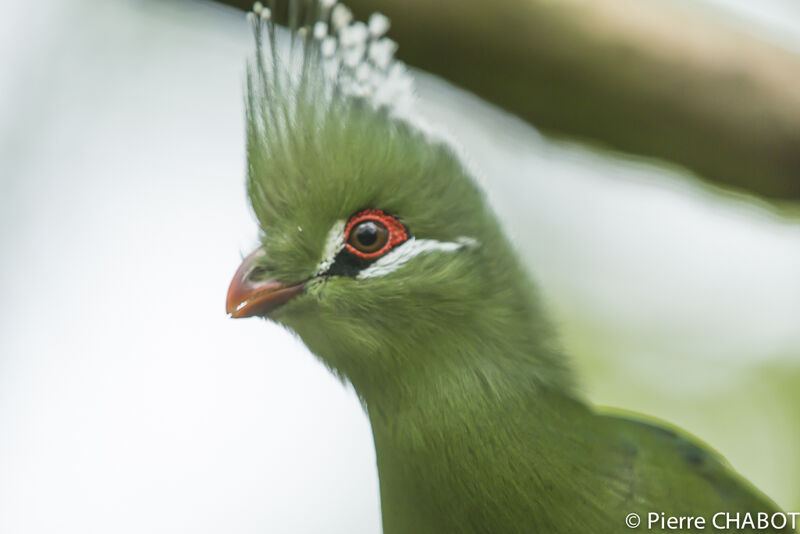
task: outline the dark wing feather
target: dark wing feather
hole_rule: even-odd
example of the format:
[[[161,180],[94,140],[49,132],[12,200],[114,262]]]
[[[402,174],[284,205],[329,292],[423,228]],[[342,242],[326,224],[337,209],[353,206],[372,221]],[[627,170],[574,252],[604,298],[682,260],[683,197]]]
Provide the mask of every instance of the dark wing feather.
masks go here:
[[[707,530],[714,530],[710,525],[714,514],[720,512],[756,514],[760,512],[771,514],[780,511],[777,506],[742,477],[716,452],[696,438],[677,430],[625,416],[603,415],[597,416],[600,427],[607,429],[615,460],[615,492],[619,497],[621,506],[645,515],[650,512],[664,513],[668,516],[690,516],[706,518]],[[774,530],[761,530],[758,532],[779,532]],[[780,532],[793,532],[788,528]]]

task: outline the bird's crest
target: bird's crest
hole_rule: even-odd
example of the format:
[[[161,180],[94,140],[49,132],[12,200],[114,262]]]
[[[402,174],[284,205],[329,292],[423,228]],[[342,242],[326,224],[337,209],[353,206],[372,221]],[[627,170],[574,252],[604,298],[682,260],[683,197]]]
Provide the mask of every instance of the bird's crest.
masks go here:
[[[412,96],[411,79],[402,63],[393,59],[397,44],[385,35],[390,26],[389,18],[375,12],[366,23],[354,20],[350,9],[334,0],[288,0],[289,42],[288,51],[279,42],[274,19],[276,0],[271,0],[266,6],[257,1],[248,16],[256,38],[256,53],[248,68],[248,112],[249,126],[259,128],[269,141],[284,141],[295,129],[298,122],[316,123],[331,114],[344,111],[353,106],[367,106],[379,113],[394,115],[406,109]]]
[[[352,12],[344,5],[333,0],[288,0],[288,35],[277,28],[275,21],[276,0],[270,0],[267,6],[257,2],[248,17],[255,36],[256,47],[247,69],[246,117],[248,165],[248,192],[256,215],[264,228],[273,227],[301,204],[309,204],[309,190],[326,196],[331,203],[337,191],[330,191],[340,183],[341,194],[359,190],[365,193],[381,184],[367,178],[344,189],[344,178],[364,169],[365,160],[388,152],[408,152],[412,130],[418,132],[418,125],[411,126],[412,81],[404,65],[393,58],[397,44],[385,36],[390,22],[384,15],[373,14],[366,23],[353,20]]]

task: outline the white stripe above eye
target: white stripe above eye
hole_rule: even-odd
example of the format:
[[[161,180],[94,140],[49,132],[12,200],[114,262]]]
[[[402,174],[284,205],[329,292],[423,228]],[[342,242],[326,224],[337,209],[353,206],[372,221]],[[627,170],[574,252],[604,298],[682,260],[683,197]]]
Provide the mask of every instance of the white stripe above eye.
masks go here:
[[[467,237],[459,237],[456,242],[442,242],[431,239],[416,239],[412,237],[405,242],[399,245],[365,269],[358,273],[357,278],[362,279],[383,276],[395,271],[418,255],[435,251],[453,252],[465,247],[472,247],[478,244],[475,239]]]

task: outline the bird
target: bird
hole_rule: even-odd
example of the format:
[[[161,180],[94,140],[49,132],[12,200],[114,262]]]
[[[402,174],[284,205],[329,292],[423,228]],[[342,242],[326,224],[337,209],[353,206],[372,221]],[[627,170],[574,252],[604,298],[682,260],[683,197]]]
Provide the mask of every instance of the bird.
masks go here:
[[[604,411],[585,400],[531,275],[504,232],[457,143],[413,111],[413,82],[407,68],[394,57],[398,45],[388,37],[389,19],[376,12],[366,22],[356,21],[346,5],[330,0],[288,0],[288,44],[275,23],[276,2],[256,3],[248,16],[255,38],[255,51],[247,65],[245,107],[248,199],[260,230],[260,246],[244,258],[229,286],[225,310],[234,318],[262,317],[291,330],[332,373],[353,386],[371,423],[377,463],[384,534],[622,533],[635,528],[652,531],[705,530],[791,532],[793,516],[788,517],[709,446],[678,428],[639,414]]]

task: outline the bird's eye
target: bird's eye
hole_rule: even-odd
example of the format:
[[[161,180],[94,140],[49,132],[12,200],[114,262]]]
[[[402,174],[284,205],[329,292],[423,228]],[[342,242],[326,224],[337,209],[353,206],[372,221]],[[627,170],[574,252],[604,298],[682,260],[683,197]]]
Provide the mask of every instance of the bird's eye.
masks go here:
[[[346,226],[345,233],[345,244],[348,251],[360,258],[368,260],[376,258],[386,253],[394,247],[408,239],[408,234],[404,226],[394,217],[380,210],[364,210],[351,217]]]
[[[376,252],[385,246],[389,237],[389,232],[385,226],[379,222],[370,220],[366,220],[354,226],[350,233],[348,243],[360,252],[368,254]]]

